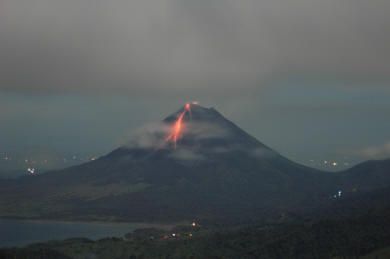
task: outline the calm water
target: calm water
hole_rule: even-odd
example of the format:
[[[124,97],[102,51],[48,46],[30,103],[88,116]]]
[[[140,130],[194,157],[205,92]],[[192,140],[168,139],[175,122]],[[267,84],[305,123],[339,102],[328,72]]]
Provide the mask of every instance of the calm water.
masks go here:
[[[91,239],[98,239],[106,237],[121,237],[130,232],[138,228],[158,226],[157,225],[130,223],[105,223],[93,222],[89,223],[81,222],[44,221],[27,220],[0,219],[0,247],[21,246],[32,243],[53,240],[59,240],[76,237],[85,237]]]

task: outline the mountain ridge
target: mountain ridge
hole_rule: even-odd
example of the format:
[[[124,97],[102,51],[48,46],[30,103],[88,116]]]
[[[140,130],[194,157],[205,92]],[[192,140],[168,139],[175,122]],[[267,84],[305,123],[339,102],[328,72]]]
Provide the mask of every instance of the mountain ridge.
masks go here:
[[[141,221],[181,220],[196,218],[219,219],[223,218],[242,219],[253,217],[263,214],[277,215],[284,212],[316,207],[327,204],[335,192],[340,188],[352,188],[348,184],[348,176],[338,177],[331,173],[327,173],[298,164],[284,157],[244,131],[213,108],[206,108],[193,104],[183,106],[176,112],[168,116],[147,132],[140,135],[127,145],[118,148],[106,155],[87,163],[58,171],[7,182],[0,190],[0,216],[22,216],[30,218],[54,218]],[[372,188],[378,183],[374,182]]]

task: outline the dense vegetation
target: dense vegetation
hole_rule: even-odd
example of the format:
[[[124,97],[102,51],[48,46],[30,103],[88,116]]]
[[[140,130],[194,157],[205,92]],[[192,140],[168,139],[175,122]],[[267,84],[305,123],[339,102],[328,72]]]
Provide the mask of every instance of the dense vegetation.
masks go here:
[[[128,258],[297,258],[301,259],[308,258],[359,258],[365,255],[369,258],[389,258],[390,236],[390,210],[384,210],[346,219],[312,221],[273,225],[264,225],[211,229],[184,227],[173,229],[169,233],[158,230],[148,229],[138,231],[128,235],[124,238],[109,238],[93,241],[86,239],[71,239],[63,241],[55,241],[42,244],[36,244],[20,249],[6,249],[0,250],[0,258],[99,258],[103,259]],[[171,233],[177,234],[174,238]]]

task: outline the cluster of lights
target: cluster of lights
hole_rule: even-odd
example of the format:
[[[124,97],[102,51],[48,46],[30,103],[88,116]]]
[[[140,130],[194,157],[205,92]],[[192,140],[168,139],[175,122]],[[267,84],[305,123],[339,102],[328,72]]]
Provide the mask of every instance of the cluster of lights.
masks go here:
[[[182,236],[182,234],[191,238],[193,237],[193,233],[192,232],[184,234],[185,233],[175,233],[175,232],[170,234],[171,238],[178,238]],[[199,226],[194,220],[191,224],[191,227],[196,228],[200,227]],[[170,236],[166,235],[162,238],[167,239],[169,239],[169,237]]]
[[[27,172],[31,174],[35,174],[35,168],[27,168]]]
[[[328,164],[335,167],[339,165],[338,164],[336,161],[330,161],[324,160],[323,164],[324,162],[325,165],[329,165]]]
[[[333,198],[337,199],[335,198],[340,198],[342,195],[342,191],[340,190],[335,194],[333,196]]]
[[[83,158],[77,155],[72,155],[68,158],[64,157],[52,160],[47,159],[49,158],[44,158],[41,160],[37,160],[33,158],[29,157],[12,157],[6,153],[0,153],[0,161],[10,162],[14,162],[16,166],[20,163],[24,164],[27,167],[33,167],[46,166],[54,164],[56,164],[56,162],[63,162],[64,164],[69,163],[74,163],[80,161],[94,161],[98,159],[98,156],[91,156]],[[28,171],[30,173],[31,173],[29,169]]]
[[[321,167],[321,166],[330,167],[337,167],[342,166],[347,167],[351,164],[348,162],[341,162],[329,160],[322,160],[318,162],[316,160],[312,159],[309,160],[310,163]]]

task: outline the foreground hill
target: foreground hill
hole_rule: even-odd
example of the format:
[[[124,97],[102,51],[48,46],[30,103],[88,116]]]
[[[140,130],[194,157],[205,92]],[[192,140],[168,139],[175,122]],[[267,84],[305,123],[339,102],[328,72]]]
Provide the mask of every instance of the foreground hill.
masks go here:
[[[351,190],[360,191],[369,191],[374,189],[378,189],[385,188],[390,186],[390,159],[383,160],[372,160],[364,162],[352,168],[341,173],[341,178],[342,186],[347,189]]]
[[[105,259],[126,258],[276,258],[310,259],[315,258],[356,258],[387,259],[390,254],[390,206],[374,212],[362,211],[358,214],[346,218],[317,220],[313,221],[297,221],[285,224],[252,225],[244,227],[233,227],[226,226],[222,228],[210,229],[182,227],[165,233],[160,230],[146,229],[122,238],[107,238],[96,241],[85,239],[72,239],[31,245],[20,249],[0,249],[0,258],[72,258],[76,259],[87,258]],[[172,231],[176,234],[175,238],[171,235]]]

